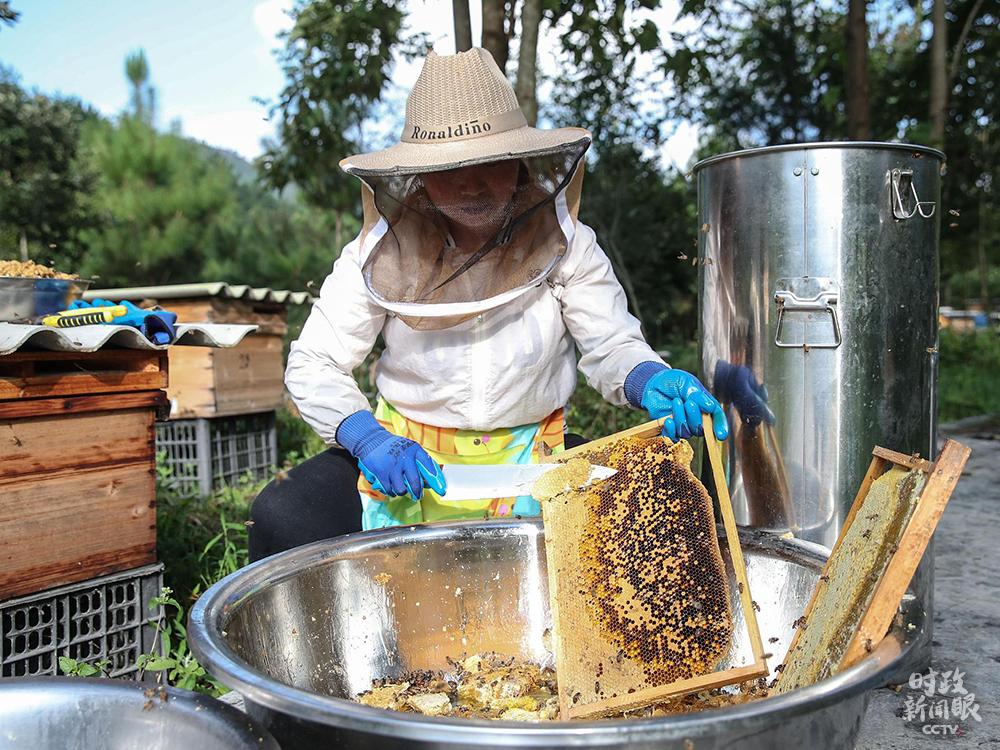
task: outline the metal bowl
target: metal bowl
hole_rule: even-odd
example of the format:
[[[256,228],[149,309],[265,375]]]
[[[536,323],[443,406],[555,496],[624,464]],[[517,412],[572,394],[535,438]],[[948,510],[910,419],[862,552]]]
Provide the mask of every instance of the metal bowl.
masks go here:
[[[51,314],[66,309],[70,302],[81,298],[83,293],[91,284],[91,280],[12,277],[0,276],[0,322],[25,322],[37,316]]]
[[[480,748],[484,746],[658,748],[751,748],[852,747],[867,703],[869,689],[881,683],[924,622],[918,602],[906,601],[903,623],[858,665],[824,682],[777,697],[701,713],[659,718],[537,724],[430,717],[374,709],[345,699],[369,688],[373,679],[417,669],[447,669],[446,657],[492,650],[522,659],[548,662],[549,611],[543,528],[536,519],[430,524],[362,533],[308,545],[258,562],[220,581],[201,596],[192,611],[187,635],[199,660],[210,673],[244,695],[248,713],[261,721],[285,747]],[[823,547],[747,530],[741,536],[753,598],[760,606],[758,618],[772,667],[781,660],[794,633],[792,623],[803,614],[826,556]]]
[[[250,719],[235,709],[207,696],[173,688],[165,688],[166,699],[160,700],[158,690],[146,696],[152,685],[117,680],[58,677],[0,678],[0,750],[242,750],[256,748],[262,750],[280,750],[273,737]]]

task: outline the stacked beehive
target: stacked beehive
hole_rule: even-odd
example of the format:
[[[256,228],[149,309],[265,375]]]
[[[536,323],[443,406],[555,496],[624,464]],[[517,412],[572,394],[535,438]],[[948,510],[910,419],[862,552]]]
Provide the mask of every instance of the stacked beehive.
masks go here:
[[[115,676],[135,672],[138,656],[151,647],[153,636],[148,603],[160,590],[160,566],[156,565],[156,501],[154,436],[156,413],[166,407],[167,357],[164,351],[108,349],[88,352],[21,350],[0,358],[0,676],[56,674],[59,655],[90,662],[110,658],[109,672]]]
[[[104,297],[115,300],[126,299],[144,308],[157,304],[177,314],[179,323],[256,324],[257,332],[232,349],[181,347],[170,349],[170,420],[157,426],[157,449],[164,453],[174,489],[183,494],[208,494],[223,485],[232,485],[248,475],[261,479],[277,460],[277,435],[275,413],[283,404],[283,337],[288,329],[288,306],[307,304],[313,300],[310,294],[214,283],[208,283],[104,290],[86,293],[85,298]]]

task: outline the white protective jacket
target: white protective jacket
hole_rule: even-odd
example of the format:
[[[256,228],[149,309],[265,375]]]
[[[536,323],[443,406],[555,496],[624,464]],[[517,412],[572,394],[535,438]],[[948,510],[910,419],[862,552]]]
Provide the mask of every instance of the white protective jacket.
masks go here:
[[[487,431],[537,422],[567,404],[575,386],[577,365],[591,385],[616,406],[628,406],[623,388],[626,375],[642,361],[661,361],[643,339],[638,320],[628,312],[625,294],[591,228],[579,222],[565,256],[542,283],[508,303],[449,329],[417,332],[373,301],[362,279],[358,239],[347,244],[324,284],[298,340],[292,343],[284,381],[300,413],[328,445],[334,445],[338,424],[351,413],[371,408],[351,375],[372,349],[380,331],[386,347],[377,365],[375,380],[380,395],[406,417],[433,426]],[[582,354],[577,364],[575,348]]]

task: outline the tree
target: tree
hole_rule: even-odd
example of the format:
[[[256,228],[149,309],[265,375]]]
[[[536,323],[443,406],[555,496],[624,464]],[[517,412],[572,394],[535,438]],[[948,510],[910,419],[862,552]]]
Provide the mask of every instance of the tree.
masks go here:
[[[310,204],[332,210],[340,217],[346,212],[360,214],[359,190],[355,180],[346,176],[337,165],[342,158],[365,150],[363,126],[387,84],[392,67],[393,54],[398,51],[410,57],[427,51],[423,36],[405,37],[403,33],[404,5],[398,0],[318,0],[311,2],[300,1],[292,12],[294,26],[282,35],[286,47],[279,54],[287,81],[278,101],[271,106],[270,117],[278,119],[279,141],[269,143],[258,163],[263,180],[279,190],[294,182]],[[338,217],[336,244],[342,246],[341,221]]]
[[[453,16],[456,47],[456,52],[462,52],[471,49],[472,43],[471,22],[469,4],[468,0],[453,0]]]
[[[869,38],[866,17],[868,0],[848,0],[848,9],[846,43],[847,69],[846,74],[846,104],[848,138],[852,140],[863,141],[870,139],[870,126],[869,85],[867,51]]]
[[[155,93],[153,87],[148,85],[149,73],[149,66],[144,51],[141,49],[128,55],[125,61],[125,70],[126,76],[132,86],[131,103],[132,113],[139,119],[151,125],[155,122]]]
[[[932,29],[930,60],[930,98],[929,107],[930,145],[940,148],[944,146],[947,109],[947,25],[945,0],[932,0]]]
[[[514,2],[502,0],[482,0],[482,47],[491,54],[501,71],[506,71],[513,28]]]
[[[609,0],[560,0],[559,5],[546,7],[545,17],[551,27],[560,29],[561,65],[563,73],[556,78],[551,113],[556,122],[574,125],[585,124],[594,134],[594,155],[598,158],[604,146],[620,142],[638,143],[643,148],[656,147],[660,139],[660,128],[667,114],[661,106],[648,106],[662,82],[655,74],[655,64],[662,54],[657,26],[651,19],[641,20],[637,11],[656,9],[659,0],[630,0],[626,2],[613,2]],[[636,74],[640,60],[654,71]]]
[[[0,204],[3,208],[0,222],[13,228],[18,239],[22,261],[29,259],[29,242],[55,249],[73,238],[77,229],[88,222],[81,201],[92,187],[93,176],[80,162],[80,122],[85,116],[81,107],[71,102],[51,99],[38,93],[29,96],[17,83],[12,74],[0,68]]]
[[[844,136],[844,117],[841,96],[844,86],[842,16],[824,3],[807,0],[758,0],[718,3],[707,0],[686,0],[682,5],[682,14],[695,22],[692,32],[674,34],[675,49],[666,55],[663,68],[670,82],[668,104],[671,116],[692,121],[711,130],[731,148],[830,139]]]
[[[542,0],[523,0],[521,16],[521,36],[519,46],[517,77],[515,91],[519,103],[530,126],[535,126],[537,119],[537,83],[536,79],[538,38],[542,15]]]
[[[0,0],[0,21],[11,26],[19,19],[19,12],[10,7],[8,0]]]
[[[217,220],[235,199],[235,180],[229,168],[219,159],[203,159],[197,145],[174,134],[159,134],[143,120],[124,114],[116,125],[102,121],[84,133],[92,164],[100,175],[91,204],[102,220],[101,226],[83,231],[81,236],[88,248],[81,273],[98,275],[104,285],[162,284],[199,281],[218,227]]]

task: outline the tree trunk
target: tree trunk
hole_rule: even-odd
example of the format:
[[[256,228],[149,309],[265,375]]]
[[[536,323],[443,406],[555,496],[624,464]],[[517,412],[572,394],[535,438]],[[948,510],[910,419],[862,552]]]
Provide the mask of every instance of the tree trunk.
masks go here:
[[[343,249],[342,237],[343,221],[342,222],[343,212],[338,210],[335,214],[335,247],[337,248],[338,256]]]
[[[29,260],[26,232],[22,227],[20,230],[20,247],[21,261],[26,264]]]
[[[848,136],[849,140],[862,141],[870,139],[869,79],[868,75],[867,52],[868,32],[866,18],[867,0],[849,0],[846,36],[847,56],[847,94],[846,101]]]
[[[492,55],[500,70],[506,74],[506,67],[509,55],[509,48],[508,39],[505,28],[505,0],[483,0],[482,7],[482,46]]]
[[[930,145],[939,148],[944,148],[947,107],[948,72],[947,67],[947,25],[945,0],[933,0],[932,17],[933,32],[931,42],[930,101],[929,111],[930,133]]]
[[[521,34],[518,61],[518,70],[515,93],[529,125],[533,127],[537,124],[537,85],[536,81],[537,63],[537,45],[542,12],[542,0],[523,0],[521,15]]]
[[[992,306],[989,291],[989,266],[986,249],[986,217],[987,207],[985,197],[987,191],[980,189],[979,194],[979,220],[978,243],[978,260],[980,283],[980,294],[983,304],[983,308],[987,316],[992,312]],[[983,151],[984,157],[983,163],[984,173],[990,171],[990,163],[988,147],[988,131],[984,130],[982,134]]]
[[[472,37],[469,4],[468,0],[453,0],[453,11],[454,29],[456,45],[456,52],[463,52],[472,48]]]

